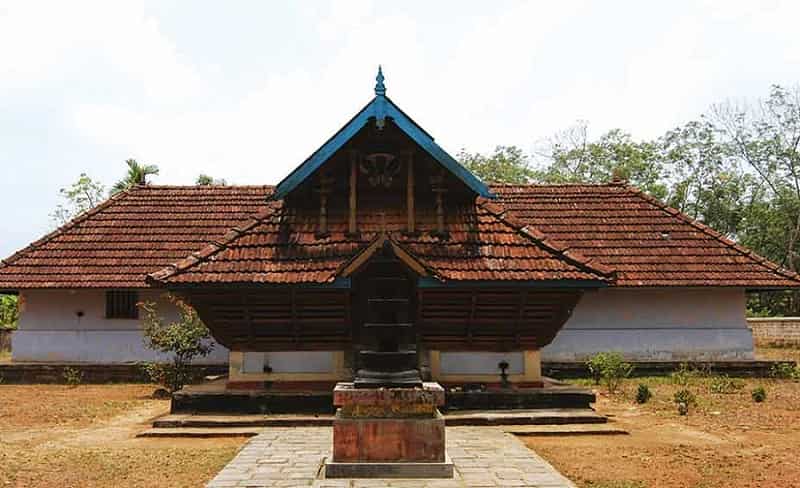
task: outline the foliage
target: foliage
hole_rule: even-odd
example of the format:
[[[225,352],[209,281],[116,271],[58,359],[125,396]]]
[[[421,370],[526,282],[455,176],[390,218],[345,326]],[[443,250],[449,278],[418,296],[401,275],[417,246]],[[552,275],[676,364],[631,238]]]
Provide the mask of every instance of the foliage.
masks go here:
[[[694,394],[690,390],[686,389],[681,389],[674,394],[674,401],[677,405],[679,415],[687,415],[690,407],[696,406],[696,399]]]
[[[719,376],[712,377],[709,388],[712,393],[725,394],[731,394],[741,390],[744,386],[744,382],[740,380],[734,379],[726,375]]]
[[[70,367],[66,367],[63,371],[62,376],[69,387],[74,388],[78,386],[82,383],[83,377],[83,373],[80,369]]]
[[[159,169],[157,165],[147,165],[138,163],[135,159],[128,159],[125,162],[128,167],[125,177],[115,183],[111,190],[112,195],[129,189],[135,186],[148,184],[147,176],[159,174]]]
[[[12,295],[0,294],[0,329],[16,329],[19,316],[19,299],[17,295]]]
[[[167,295],[167,300],[176,307],[180,320],[167,323],[159,313],[156,303],[152,302],[145,302],[138,304],[142,312],[143,332],[145,345],[151,349],[171,356],[171,362],[145,366],[152,380],[162,385],[171,392],[176,391],[183,387],[189,379],[191,373],[190,364],[194,358],[207,356],[213,349],[213,343],[210,339],[210,332],[193,308],[183,300],[173,295]]]
[[[216,179],[208,175],[204,174],[200,174],[197,178],[195,184],[199,186],[223,186],[227,185],[227,180],[220,178],[221,179]]]
[[[643,404],[648,402],[652,398],[652,394],[647,384],[639,384],[637,389],[636,400],[637,404]]]
[[[587,366],[591,374],[596,380],[596,384],[602,380],[609,393],[615,393],[624,379],[630,376],[633,371],[634,366],[624,361],[622,354],[614,352],[604,352],[593,355],[587,362]]]
[[[798,381],[800,381],[800,366],[794,365],[790,363],[786,362],[782,362],[773,365],[770,369],[770,374],[773,378],[782,379],[788,379]]]
[[[670,374],[670,379],[672,383],[678,385],[683,386],[687,386],[691,380],[696,378],[699,376],[699,372],[697,370],[692,368],[689,364],[684,362],[680,364],[678,369],[674,371]]]
[[[538,152],[545,160],[545,165],[534,173],[535,179],[542,182],[556,183],[606,182],[616,179],[627,181],[660,199],[666,195],[666,187],[662,181],[664,174],[657,152],[657,145],[649,141],[640,142],[634,141],[631,135],[619,129],[613,129],[602,135],[595,142],[588,139],[588,126],[584,121],[555,135],[544,143],[544,148]]]
[[[53,221],[58,225],[63,225],[79,215],[97,206],[103,199],[105,190],[103,185],[85,174],[81,173],[77,181],[68,187],[59,189],[60,195],[66,202],[59,204],[50,216]]]
[[[530,182],[534,174],[530,166],[529,158],[518,146],[497,146],[492,154],[486,155],[479,153],[468,153],[462,149],[457,156],[458,161],[474,174],[486,182],[523,184]]]
[[[753,401],[757,403],[761,403],[765,401],[767,397],[767,393],[763,386],[759,386],[753,390],[752,389],[751,396]]]

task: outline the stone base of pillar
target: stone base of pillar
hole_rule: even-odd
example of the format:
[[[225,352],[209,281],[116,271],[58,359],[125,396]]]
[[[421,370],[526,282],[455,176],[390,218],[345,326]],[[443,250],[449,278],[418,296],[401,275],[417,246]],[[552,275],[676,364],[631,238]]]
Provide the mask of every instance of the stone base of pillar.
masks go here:
[[[449,478],[453,476],[453,466],[445,452],[445,430],[444,419],[438,409],[445,402],[444,389],[437,383],[423,383],[422,388],[357,388],[351,383],[340,383],[334,388],[333,403],[338,409],[333,424],[333,459],[326,463],[326,478]]]

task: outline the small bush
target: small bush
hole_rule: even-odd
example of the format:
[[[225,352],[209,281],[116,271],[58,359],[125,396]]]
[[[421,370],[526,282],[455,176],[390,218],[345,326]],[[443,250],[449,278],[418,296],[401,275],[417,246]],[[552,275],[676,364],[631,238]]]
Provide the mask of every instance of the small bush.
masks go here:
[[[788,379],[796,381],[800,381],[800,366],[793,365],[790,363],[779,363],[773,365],[770,370],[770,375],[775,378],[782,379]]]
[[[587,363],[590,372],[596,380],[596,385],[601,379],[610,393],[616,392],[624,379],[630,376],[634,368],[631,364],[625,362],[623,357],[620,353],[612,352],[605,352],[594,355]]]
[[[751,395],[754,402],[759,403],[766,401],[767,395],[766,390],[761,386],[760,386],[751,391]]]
[[[674,394],[674,401],[677,405],[679,415],[687,415],[690,407],[696,406],[696,399],[694,395],[690,390],[686,389],[681,389]]]
[[[643,404],[648,402],[652,398],[652,394],[649,388],[646,384],[639,384],[638,387],[636,397],[636,402],[639,404]]]
[[[150,363],[145,366],[145,370],[152,380],[172,392],[179,390],[190,381],[192,375],[191,362],[195,358],[207,356],[213,349],[214,345],[209,331],[193,307],[181,298],[167,294],[166,298],[178,311],[179,319],[170,323],[162,317],[155,302],[143,302],[138,304],[143,316],[143,336],[145,345],[152,350],[171,356],[170,361],[163,363]]]
[[[706,366],[698,368],[690,366],[689,363],[684,362],[680,364],[678,369],[670,374],[671,381],[674,384],[682,386],[686,386],[694,379],[701,377],[710,375],[710,368]]]
[[[68,386],[74,388],[81,384],[83,379],[83,372],[76,368],[66,367],[63,371],[62,375],[65,381]]]
[[[143,370],[152,382],[162,386],[166,389],[168,393],[179,390],[185,385],[191,382],[192,378],[192,372],[190,368],[184,365],[177,366],[173,363],[146,363],[142,365]]]
[[[744,382],[740,380],[730,378],[726,375],[723,375],[712,378],[709,388],[712,393],[725,394],[731,394],[741,390],[744,386]]]

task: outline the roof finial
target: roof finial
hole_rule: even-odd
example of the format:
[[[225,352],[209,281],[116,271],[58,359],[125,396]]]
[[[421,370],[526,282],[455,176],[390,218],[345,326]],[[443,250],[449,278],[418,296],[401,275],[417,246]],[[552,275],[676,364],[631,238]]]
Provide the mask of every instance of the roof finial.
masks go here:
[[[376,77],[375,94],[380,96],[384,96],[386,92],[386,89],[384,85],[384,78],[381,65],[379,65],[378,73]]]

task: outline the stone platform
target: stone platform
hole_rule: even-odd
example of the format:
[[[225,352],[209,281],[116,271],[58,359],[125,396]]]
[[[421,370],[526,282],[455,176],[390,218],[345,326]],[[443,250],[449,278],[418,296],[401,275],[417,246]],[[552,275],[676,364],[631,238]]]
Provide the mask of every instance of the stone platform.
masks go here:
[[[173,394],[171,412],[177,414],[193,413],[266,414],[334,414],[332,386],[310,385],[304,388],[296,385],[288,389],[277,383],[268,389],[252,390],[227,388],[224,380],[195,385],[189,385]],[[595,394],[589,389],[564,384],[545,377],[543,387],[504,389],[489,388],[481,391],[456,391],[449,389],[445,391],[445,403],[442,409],[446,414],[461,410],[547,409],[588,409],[595,400]]]

